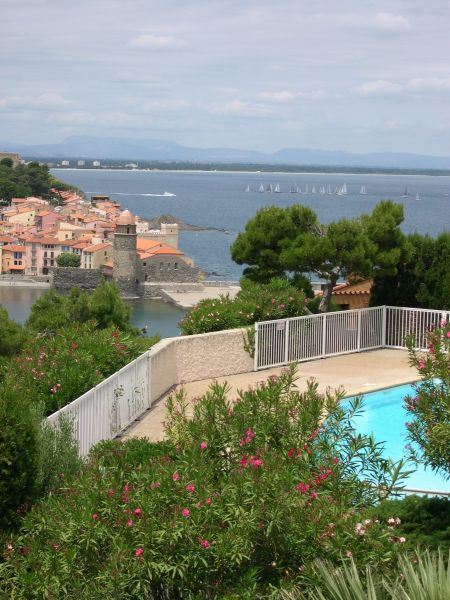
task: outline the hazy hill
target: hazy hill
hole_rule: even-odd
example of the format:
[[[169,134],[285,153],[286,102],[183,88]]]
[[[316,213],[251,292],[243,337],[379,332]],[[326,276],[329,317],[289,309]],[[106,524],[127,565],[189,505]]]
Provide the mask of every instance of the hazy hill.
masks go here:
[[[0,150],[16,151],[27,157],[83,158],[88,159],[112,160],[163,161],[169,160],[210,162],[303,165],[378,167],[416,169],[450,169],[450,157],[445,157],[393,152],[359,154],[340,151],[332,151],[303,148],[286,148],[273,153],[267,153],[229,148],[193,148],[165,140],[151,139],[147,140],[124,138],[85,136],[71,136],[57,144],[29,145],[10,143],[0,143]]]

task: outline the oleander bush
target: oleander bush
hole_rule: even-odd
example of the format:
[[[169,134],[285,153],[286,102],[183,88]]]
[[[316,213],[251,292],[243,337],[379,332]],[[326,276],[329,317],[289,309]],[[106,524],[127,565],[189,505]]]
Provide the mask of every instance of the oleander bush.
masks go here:
[[[170,398],[166,426],[167,441],[155,444],[143,439],[105,442],[94,448],[80,476],[68,478],[65,486],[45,499],[25,516],[19,533],[6,539],[0,571],[0,595],[17,598],[119,598],[124,600],[179,598],[277,598],[281,589],[291,589],[314,575],[314,562],[319,558],[340,566],[343,555],[354,557],[357,564],[372,563],[382,574],[393,567],[403,542],[386,522],[366,516],[367,509],[397,485],[402,476],[402,464],[395,465],[381,457],[382,448],[367,436],[356,434],[350,420],[361,408],[361,399],[354,399],[347,408],[339,404],[341,393],[319,394],[313,381],[303,394],[296,389],[294,369],[240,394],[234,402],[228,398],[226,385],[214,384],[195,404],[191,419],[183,392]]]
[[[405,407],[410,420],[407,424],[409,441],[413,443],[410,447],[411,457],[417,462],[421,462],[443,475],[446,479],[450,479],[450,323],[443,319],[440,326],[429,332],[427,338],[427,352],[415,351],[414,346],[414,340],[410,339],[408,345],[411,365],[417,368],[422,379],[415,385],[415,395],[405,398]]]
[[[305,305],[306,301],[304,293],[292,285],[286,278],[276,278],[267,284],[261,284],[255,283],[245,278],[241,278],[241,289],[233,300],[228,296],[223,296],[218,299],[208,299],[200,301],[194,308],[189,311],[180,325],[182,335],[187,335],[243,327],[251,325],[258,321],[272,320],[305,315],[306,313]]]
[[[59,330],[52,335],[37,337],[30,340],[22,352],[7,363],[3,370],[2,385],[0,392],[0,404],[2,401],[3,389],[13,389],[17,394],[21,394],[30,401],[42,405],[46,415],[51,414],[72,401],[137,357],[158,340],[158,338],[139,337],[110,328],[98,329],[95,322],[76,324]]]

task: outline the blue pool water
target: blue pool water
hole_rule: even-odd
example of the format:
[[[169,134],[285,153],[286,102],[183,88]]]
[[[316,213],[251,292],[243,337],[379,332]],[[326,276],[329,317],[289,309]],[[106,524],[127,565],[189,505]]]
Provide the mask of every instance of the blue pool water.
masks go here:
[[[407,430],[405,424],[409,420],[403,405],[403,399],[408,395],[415,395],[412,385],[407,384],[364,394],[363,413],[355,417],[354,425],[359,433],[368,434],[373,433],[376,442],[385,442],[385,455],[396,461],[400,460],[404,455],[405,451]],[[406,483],[407,488],[425,489],[437,491],[450,491],[450,482],[420,465],[410,467],[417,470],[410,475]]]

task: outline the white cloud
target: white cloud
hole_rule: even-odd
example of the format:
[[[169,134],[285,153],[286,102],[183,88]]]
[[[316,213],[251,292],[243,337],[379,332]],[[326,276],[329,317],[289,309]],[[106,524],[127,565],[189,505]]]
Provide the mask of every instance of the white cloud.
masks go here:
[[[258,117],[267,116],[274,113],[274,109],[271,107],[263,104],[255,103],[235,99],[220,107],[215,107],[212,112],[216,114],[251,117]]]
[[[322,90],[317,90],[309,92],[294,92],[287,90],[275,92],[261,92],[258,97],[262,100],[270,102],[279,103],[291,103],[298,99],[318,99],[327,97],[327,94]]]
[[[381,12],[376,15],[373,20],[374,27],[379,30],[387,32],[403,32],[408,31],[412,28],[409,19],[403,16],[385,12]]]
[[[59,111],[72,110],[76,103],[72,100],[67,99],[59,94],[50,92],[34,96],[14,96],[0,101],[0,107],[18,109]]]
[[[377,81],[368,82],[360,86],[356,87],[353,91],[357,94],[364,96],[378,96],[397,95],[403,92],[403,87],[399,84],[391,82],[384,80],[375,80]]]
[[[141,34],[129,42],[130,47],[139,49],[158,50],[156,51],[170,50],[182,48],[187,45],[185,41],[170,35]]]
[[[407,89],[415,92],[436,93],[444,93],[450,91],[450,77],[445,78],[416,78],[409,80],[406,85]]]
[[[186,100],[182,99],[163,99],[161,100],[154,100],[144,103],[141,108],[144,112],[163,111],[175,111],[180,110],[186,108],[190,106],[190,102]]]
[[[49,114],[47,118],[47,122],[56,124],[61,125],[79,125],[77,126],[90,125],[96,123],[97,119],[91,113],[84,111],[74,111],[70,112]]]

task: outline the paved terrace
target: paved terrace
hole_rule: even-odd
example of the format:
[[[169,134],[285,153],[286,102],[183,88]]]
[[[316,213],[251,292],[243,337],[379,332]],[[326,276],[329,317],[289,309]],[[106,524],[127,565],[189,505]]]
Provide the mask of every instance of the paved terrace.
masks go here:
[[[296,385],[300,390],[304,390],[308,379],[313,378],[319,382],[319,391],[324,392],[328,386],[334,389],[341,386],[348,396],[411,382],[418,379],[417,371],[409,366],[407,350],[382,349],[373,351],[345,355],[299,363],[297,372],[298,378]],[[162,440],[164,436],[163,423],[166,412],[166,398],[177,389],[184,388],[189,400],[201,396],[208,388],[213,380],[209,379],[179,385],[156,402],[151,409],[126,431],[123,437],[146,437],[153,441]],[[215,381],[228,383],[231,388],[228,398],[235,398],[238,390],[244,390],[266,379],[271,375],[281,373],[282,368],[272,368],[270,369],[217,378]]]

